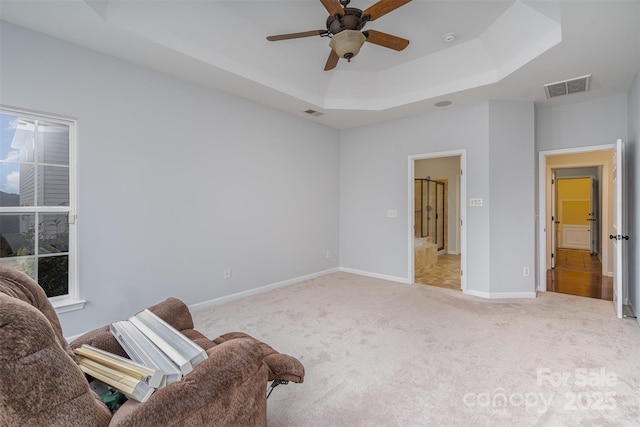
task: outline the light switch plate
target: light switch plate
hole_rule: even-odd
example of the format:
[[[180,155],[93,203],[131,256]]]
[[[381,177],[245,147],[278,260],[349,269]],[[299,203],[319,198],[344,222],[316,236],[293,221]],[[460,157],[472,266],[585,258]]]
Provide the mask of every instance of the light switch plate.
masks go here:
[[[481,198],[471,198],[470,201],[470,206],[483,206],[483,199]]]

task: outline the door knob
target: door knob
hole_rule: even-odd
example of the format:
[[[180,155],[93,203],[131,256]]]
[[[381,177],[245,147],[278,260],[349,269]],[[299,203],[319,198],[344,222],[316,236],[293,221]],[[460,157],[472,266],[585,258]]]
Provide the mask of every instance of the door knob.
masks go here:
[[[610,235],[609,237],[610,239],[619,240],[629,240],[629,236],[627,235],[624,236],[620,235]]]

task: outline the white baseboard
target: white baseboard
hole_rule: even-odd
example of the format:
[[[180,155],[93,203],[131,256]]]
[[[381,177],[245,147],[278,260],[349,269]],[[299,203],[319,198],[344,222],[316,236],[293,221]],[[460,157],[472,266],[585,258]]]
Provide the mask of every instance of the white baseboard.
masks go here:
[[[373,273],[365,271],[349,268],[344,267],[340,267],[338,271],[349,273],[375,278],[396,282],[407,284],[411,284],[408,278]]]
[[[274,289],[290,285],[308,280],[339,271],[339,268],[334,268],[290,279],[283,281],[261,286],[260,287],[236,293],[189,305],[189,310],[196,310],[214,307],[229,302],[252,295],[262,293]]]
[[[629,299],[627,298],[626,300],[626,304],[631,310],[632,311],[634,316],[636,316],[635,320],[639,327],[640,325],[640,318],[638,318],[638,312]]]
[[[463,291],[464,294],[483,298],[490,299],[515,299],[532,298],[536,298],[536,292],[493,292],[495,293],[480,291],[472,290],[466,289],[468,290]]]
[[[188,306],[190,310],[195,310],[213,307],[229,302],[251,295],[262,293],[274,289],[290,285],[308,280],[332,273],[340,271],[338,267],[331,269],[318,272],[271,284],[266,285],[256,288],[216,298],[202,302],[193,304]],[[66,337],[64,338],[69,342],[70,342],[84,334],[83,333]]]
[[[489,299],[511,299],[536,298],[536,292],[493,292],[495,293],[471,290],[464,290],[463,294]],[[340,271],[359,275],[397,282],[405,284],[410,284],[410,281],[406,278],[375,273],[344,267],[339,267]]]
[[[343,267],[338,267],[302,276],[240,292],[189,305],[189,310],[196,310],[214,307],[229,302],[248,296],[262,293],[267,291],[313,279],[328,274],[338,272],[343,272],[406,284],[411,284],[407,278],[369,272],[361,270]],[[489,299],[526,298],[536,298],[536,292],[503,292],[495,293],[471,290],[464,290],[463,294]],[[83,334],[81,334],[65,337],[69,343]],[[638,322],[640,327],[640,320]]]

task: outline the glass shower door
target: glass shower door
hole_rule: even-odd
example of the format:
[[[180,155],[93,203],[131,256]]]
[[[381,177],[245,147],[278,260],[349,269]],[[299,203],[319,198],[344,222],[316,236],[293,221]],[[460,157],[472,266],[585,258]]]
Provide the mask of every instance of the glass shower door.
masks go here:
[[[445,249],[445,186],[444,182],[427,179],[416,179],[414,188],[415,206],[415,233],[416,237],[429,238],[429,241],[437,245],[439,251]]]

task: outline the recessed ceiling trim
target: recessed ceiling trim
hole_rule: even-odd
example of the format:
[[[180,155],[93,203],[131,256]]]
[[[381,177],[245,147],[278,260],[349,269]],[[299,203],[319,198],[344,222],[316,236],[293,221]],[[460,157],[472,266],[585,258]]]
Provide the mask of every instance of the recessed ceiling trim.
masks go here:
[[[327,87],[325,101],[322,107],[326,110],[360,110],[365,111],[389,109],[484,86],[495,83],[516,71],[562,41],[561,24],[521,2],[516,2],[492,24],[489,30],[477,38],[460,43],[406,63],[374,73],[351,72],[340,70],[335,71],[331,84]]]

